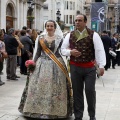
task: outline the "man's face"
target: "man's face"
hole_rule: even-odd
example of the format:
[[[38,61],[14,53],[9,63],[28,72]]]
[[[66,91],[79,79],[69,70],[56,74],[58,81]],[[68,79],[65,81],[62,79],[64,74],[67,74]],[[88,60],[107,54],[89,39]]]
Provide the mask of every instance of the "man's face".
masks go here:
[[[78,15],[77,17],[76,15],[75,23],[76,29],[80,30],[81,32],[86,26],[86,22],[84,20],[84,16],[82,15]]]

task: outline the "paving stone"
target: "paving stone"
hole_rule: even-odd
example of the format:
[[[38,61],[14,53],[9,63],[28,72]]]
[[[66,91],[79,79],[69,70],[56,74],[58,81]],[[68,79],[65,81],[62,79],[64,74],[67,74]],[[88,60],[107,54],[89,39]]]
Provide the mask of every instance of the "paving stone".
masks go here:
[[[96,116],[97,120],[120,120],[120,67],[116,66],[116,69],[110,69],[107,71],[105,71],[105,73],[103,77],[102,78],[104,82],[105,86],[104,88],[102,82],[102,81],[100,78],[96,80],[96,98],[97,96],[96,103]],[[18,81],[7,81],[6,78],[5,65],[4,67],[4,75],[2,75],[2,80],[5,81],[5,85],[1,86],[0,87],[0,120],[33,120],[33,119],[28,119],[23,117],[21,113],[19,113],[18,108],[22,93],[25,85],[26,79],[27,76],[23,75],[22,75],[18,72],[20,71],[18,67],[17,70],[17,75],[21,77]],[[83,120],[89,120],[89,118],[87,110],[87,106],[86,97],[84,97],[85,99],[85,107],[84,111]],[[74,120],[74,116],[73,116],[68,119],[64,119],[67,120]],[[35,118],[34,120],[37,120]]]
[[[0,117],[0,120],[17,120],[18,116],[7,115],[3,115],[5,116]]]

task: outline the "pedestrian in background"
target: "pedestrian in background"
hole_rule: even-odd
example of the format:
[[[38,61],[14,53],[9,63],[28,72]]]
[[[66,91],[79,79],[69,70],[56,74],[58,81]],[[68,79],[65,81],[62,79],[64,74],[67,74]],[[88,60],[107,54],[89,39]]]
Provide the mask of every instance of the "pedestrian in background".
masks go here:
[[[19,45],[17,48],[17,66],[20,66],[21,60],[21,49],[25,46],[21,43],[20,38],[20,30],[15,30],[15,37]]]
[[[70,56],[70,69],[72,84],[73,90],[74,106],[74,110],[75,120],[82,120],[84,108],[84,97],[83,90],[85,85],[85,90],[86,98],[88,106],[88,111],[90,118],[90,120],[96,120],[95,114],[96,106],[96,94],[95,87],[96,75],[95,60],[97,64],[98,64],[101,77],[104,73],[104,67],[106,63],[105,53],[102,41],[99,35],[95,32],[86,27],[87,22],[87,18],[86,16],[82,14],[83,15],[79,14],[81,15],[77,15],[75,19],[75,30],[67,34],[65,38],[61,47],[61,49],[62,55],[69,56]]]
[[[114,33],[113,36],[113,38],[111,40],[111,45],[112,51],[116,53],[116,52],[118,41],[119,36],[118,33]],[[111,66],[111,61],[112,63],[112,68],[115,69],[115,67],[117,60],[116,62],[116,57],[115,57],[111,55],[110,56],[110,62],[109,69]]]
[[[38,35],[37,31],[34,29],[32,29],[32,33],[31,37],[33,44],[33,49],[35,46],[35,41]]]
[[[8,35],[6,36],[4,40],[7,54],[8,54],[8,58],[5,60],[7,60],[6,63],[6,69],[7,79],[12,80],[18,80],[17,77],[16,73],[17,63],[17,48],[19,44],[18,43],[15,37],[15,29],[14,28],[10,28],[8,31]]]
[[[25,116],[33,118],[46,119],[51,119],[66,118],[72,114],[72,105],[70,101],[71,96],[70,95],[70,85],[66,79],[66,76],[58,65],[55,63],[53,58],[49,57],[49,54],[48,54],[44,51],[44,47],[42,45],[46,46],[45,48],[51,51],[51,54],[55,55],[56,59],[60,61],[61,65],[65,67],[65,64],[59,52],[63,38],[63,35],[61,30],[55,21],[51,20],[48,20],[45,24],[45,30],[43,34],[37,39],[35,47],[37,48],[35,52],[35,57],[33,58],[36,64],[36,67],[34,71],[30,76],[29,79],[29,83],[25,88],[22,96],[21,101],[19,108],[19,111]]]
[[[31,46],[33,45],[32,40],[27,36],[26,35],[26,31],[25,30],[21,30],[20,35],[21,33],[20,39],[21,43],[25,46],[23,47],[21,53],[22,51],[21,55],[21,59],[20,72],[22,74],[27,75],[27,69],[25,65],[25,62],[30,59],[29,58],[28,52],[31,52],[32,55],[33,50],[31,50]]]
[[[108,70],[110,62],[110,56],[109,51],[111,48],[111,39],[108,35],[107,31],[103,31],[101,35],[101,37],[103,44],[106,55],[106,63],[105,67],[104,67],[106,71]]]
[[[6,83],[1,80],[1,76],[2,74],[1,73],[3,69],[3,64],[4,60],[3,56],[3,52],[5,52],[5,45],[3,41],[4,37],[4,34],[1,28],[0,31],[0,86]]]

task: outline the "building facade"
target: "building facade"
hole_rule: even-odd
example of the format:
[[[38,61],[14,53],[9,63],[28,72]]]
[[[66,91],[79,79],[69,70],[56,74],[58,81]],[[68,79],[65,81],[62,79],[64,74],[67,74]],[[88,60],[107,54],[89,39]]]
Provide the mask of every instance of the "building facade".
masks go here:
[[[31,27],[36,29],[40,30],[41,26],[40,25],[40,21],[42,14],[41,16],[41,11],[40,13],[43,3],[47,0],[35,0],[33,1],[37,4],[34,4],[34,8],[32,9],[34,9],[31,15],[32,21],[30,21],[29,16],[28,5],[27,1],[29,0],[0,0],[0,28],[5,29],[6,31],[10,28],[12,27],[16,29],[20,29],[24,26],[26,26],[30,27],[30,23],[31,25]]]
[[[64,24],[67,29],[68,27],[68,29],[74,25],[74,20],[76,15],[80,13],[84,13],[84,9],[83,6],[85,1],[83,0],[48,0],[45,2],[44,3],[45,8],[43,8],[43,11],[41,11],[43,14],[43,22],[49,19],[52,19],[57,21],[57,16],[56,14],[59,9],[61,15],[60,16],[60,21]]]
[[[90,28],[91,26],[91,12],[90,14],[91,8],[91,3],[96,2],[105,2],[105,20],[104,22],[105,26],[104,30],[110,31],[112,33],[116,32],[120,32],[120,31],[118,31],[120,28],[119,29],[120,23],[120,0],[86,0],[84,7],[85,11],[85,13],[89,19],[88,21],[89,25]]]

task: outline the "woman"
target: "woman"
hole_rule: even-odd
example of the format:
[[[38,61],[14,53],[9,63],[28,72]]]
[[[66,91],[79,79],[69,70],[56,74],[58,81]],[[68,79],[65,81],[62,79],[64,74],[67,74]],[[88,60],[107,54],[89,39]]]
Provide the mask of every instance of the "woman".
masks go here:
[[[38,35],[37,31],[34,29],[32,29],[32,32],[31,39],[33,43],[33,49],[35,46],[35,41]]]
[[[48,20],[45,24],[46,31],[39,37],[39,40],[36,40],[37,50],[35,53],[34,61],[36,62],[36,67],[34,71],[29,78],[29,83],[27,82],[28,85],[24,90],[23,94],[19,108],[19,111],[23,113],[24,116],[35,118],[46,119],[50,119],[65,118],[71,115],[72,113],[72,101],[70,101],[72,97],[70,95],[70,87],[65,75],[62,71],[52,59],[46,55],[46,54],[42,47],[42,44],[40,44],[40,41],[43,41],[46,47],[50,49],[61,63],[65,66],[65,64],[59,52],[60,46],[61,48],[62,39],[63,35],[59,36],[60,34],[60,28],[59,30],[57,29],[58,27],[56,24],[56,22],[52,20]]]
[[[15,30],[15,37],[19,45],[17,48],[17,66],[20,66],[21,53],[21,49],[25,46],[21,43],[20,38],[20,30]]]

